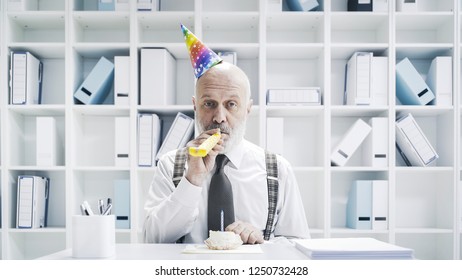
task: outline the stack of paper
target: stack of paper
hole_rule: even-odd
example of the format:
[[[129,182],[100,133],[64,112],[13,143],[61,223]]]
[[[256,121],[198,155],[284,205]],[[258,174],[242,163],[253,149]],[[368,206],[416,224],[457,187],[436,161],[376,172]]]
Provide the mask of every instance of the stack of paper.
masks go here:
[[[304,239],[294,240],[297,249],[298,249],[312,259],[321,260],[362,259],[413,259],[413,250],[384,242],[371,238],[329,238],[325,239]]]

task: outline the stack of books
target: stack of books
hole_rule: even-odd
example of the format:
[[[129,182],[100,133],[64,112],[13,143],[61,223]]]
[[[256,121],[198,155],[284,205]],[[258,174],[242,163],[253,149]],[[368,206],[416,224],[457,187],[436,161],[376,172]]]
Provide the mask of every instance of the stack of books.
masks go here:
[[[359,260],[363,259],[378,260],[383,260],[387,259],[392,260],[409,260],[414,259],[414,253],[412,249],[407,248],[391,244],[372,238],[328,238],[324,239],[304,239],[294,240],[296,248],[305,254],[310,258],[314,260]]]

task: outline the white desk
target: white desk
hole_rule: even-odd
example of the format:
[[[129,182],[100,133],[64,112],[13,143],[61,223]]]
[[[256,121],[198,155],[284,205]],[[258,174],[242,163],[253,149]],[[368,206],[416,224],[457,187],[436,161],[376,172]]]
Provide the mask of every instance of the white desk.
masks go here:
[[[295,260],[308,259],[307,256],[302,253],[292,245],[283,244],[264,243],[266,244],[260,244],[263,253],[251,254],[185,254],[181,252],[187,244],[116,244],[116,255],[109,259],[128,260],[210,260],[208,259],[217,260]],[[77,260],[72,257],[72,249],[67,249],[62,251],[38,258],[42,260]]]

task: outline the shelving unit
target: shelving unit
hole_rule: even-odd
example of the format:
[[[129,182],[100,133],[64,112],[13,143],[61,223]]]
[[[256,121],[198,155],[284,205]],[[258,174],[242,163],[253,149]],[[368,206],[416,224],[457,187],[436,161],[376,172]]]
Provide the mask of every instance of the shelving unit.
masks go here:
[[[237,51],[238,65],[249,75],[254,104],[245,136],[252,142],[264,147],[266,143],[266,121],[270,116],[284,119],[284,156],[292,163],[299,185],[312,237],[356,237],[367,236],[414,249],[417,259],[462,259],[462,100],[460,94],[462,39],[462,0],[419,0],[419,12],[397,12],[394,0],[389,0],[389,12],[347,12],[347,0],[320,0],[320,10],[313,12],[267,11],[269,0],[176,0],[162,1],[161,11],[143,12],[136,11],[136,1],[130,1],[130,11],[97,11],[97,0],[38,0],[38,11],[7,11],[7,0],[0,3],[0,218],[0,259],[31,259],[70,247],[72,216],[80,213],[79,204],[85,199],[94,204],[98,198],[113,196],[113,180],[126,179],[130,181],[131,228],[116,230],[116,240],[120,243],[135,243],[143,241],[144,202],[155,168],[137,167],[136,129],[138,112],[158,113],[165,122],[164,135],[178,111],[194,116],[191,98],[194,93],[194,77],[179,25],[183,23],[212,49],[223,51]],[[451,56],[453,60],[453,106],[404,106],[395,98],[395,64],[405,57],[409,58],[423,76],[427,73],[432,59],[440,55]],[[375,55],[388,57],[388,98],[385,106],[343,106],[343,91],[346,62],[355,51],[372,51]],[[360,148],[345,167],[330,166],[331,150],[350,125],[359,118],[366,121],[373,117],[386,117],[388,121],[389,166],[378,168],[363,165]],[[112,92],[103,104],[89,106],[76,104],[73,93],[102,55],[112,61],[115,55],[130,55],[130,105],[115,106]],[[346,228],[346,205],[349,189],[353,181],[360,179],[389,180],[389,226],[387,230],[355,230]],[[167,48],[176,59],[176,101],[174,105],[148,106],[140,104],[138,98],[139,57],[141,48]],[[51,179],[49,228],[34,230],[16,229],[16,181],[19,174],[43,175]],[[43,105],[9,105],[9,58],[12,50],[28,50],[40,58],[44,64]],[[397,115],[411,112],[440,156],[434,167],[406,167],[395,147],[395,122]],[[62,157],[57,166],[47,167],[35,165],[35,120],[39,115],[56,117]],[[266,106],[266,91],[271,88],[320,86],[324,100],[321,106]],[[121,116],[130,117],[130,164],[126,167],[116,167],[114,159],[114,119]]]

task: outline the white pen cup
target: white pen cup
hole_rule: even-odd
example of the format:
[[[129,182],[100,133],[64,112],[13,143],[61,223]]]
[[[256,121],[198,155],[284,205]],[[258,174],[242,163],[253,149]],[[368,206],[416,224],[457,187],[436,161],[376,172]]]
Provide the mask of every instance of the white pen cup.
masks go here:
[[[74,215],[72,219],[72,256],[75,258],[109,258],[115,256],[115,219],[114,215],[94,215],[90,216],[78,215]]]

